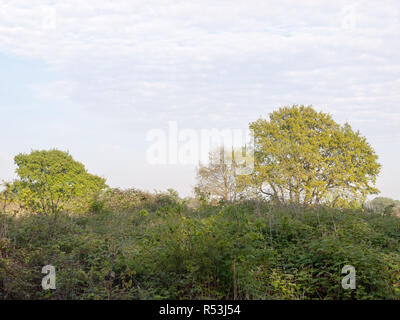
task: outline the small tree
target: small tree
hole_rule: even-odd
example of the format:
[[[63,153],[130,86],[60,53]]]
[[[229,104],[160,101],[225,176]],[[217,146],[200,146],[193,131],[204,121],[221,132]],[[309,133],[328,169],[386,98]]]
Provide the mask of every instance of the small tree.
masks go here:
[[[7,206],[12,202],[14,194],[12,192],[12,185],[10,182],[4,181],[1,185],[3,186],[3,190],[0,192],[1,210],[5,213],[7,210]]]
[[[240,168],[232,152],[227,152],[223,147],[221,147],[209,153],[209,163],[206,165],[200,164],[197,170],[197,184],[195,188],[195,192],[200,199],[207,199],[205,198],[217,199],[227,201],[235,201],[244,191],[244,185],[239,178]]]
[[[13,183],[13,186],[19,199],[26,207],[35,212],[47,215],[52,214],[57,215],[65,206],[70,205],[74,199],[78,198],[84,202],[89,203],[90,198],[105,188],[105,179],[88,173],[83,164],[75,161],[69,153],[54,149],[48,151],[44,150],[40,151],[33,151],[29,154],[20,154],[13,158],[17,167],[16,172],[20,178]]]
[[[400,201],[385,197],[377,197],[370,201],[366,204],[367,208],[372,210],[378,213],[382,213],[386,210],[385,209],[389,207],[393,208],[400,207]]]
[[[364,137],[358,132],[354,132],[348,123],[342,126],[334,121],[329,114],[315,111],[312,107],[295,106],[289,107],[284,107],[270,114],[270,120],[260,119],[250,124],[255,140],[255,164],[254,173],[251,178],[251,183],[257,185],[260,191],[280,203],[287,202],[308,205],[322,203],[340,207],[357,205],[364,201],[367,195],[379,192],[374,186],[380,167],[377,161],[377,156]]]

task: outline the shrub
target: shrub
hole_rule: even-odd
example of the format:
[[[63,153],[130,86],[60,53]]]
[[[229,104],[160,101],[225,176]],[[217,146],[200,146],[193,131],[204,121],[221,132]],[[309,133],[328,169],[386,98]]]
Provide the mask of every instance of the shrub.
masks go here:
[[[100,196],[92,206],[94,215],[75,215],[62,213],[57,221],[48,216],[28,215],[16,217],[8,215],[0,217],[0,230],[7,229],[0,236],[0,298],[5,299],[400,299],[400,220],[397,216],[324,208],[277,208],[266,203],[244,202],[240,204],[223,204],[190,209],[179,199],[168,193],[160,195],[146,194],[128,210],[115,213],[101,206],[108,200]],[[41,268],[48,264],[56,266],[57,290],[44,292],[41,287]],[[348,291],[341,288],[342,267],[348,264],[356,267],[357,289]],[[128,192],[127,199],[134,199],[139,193]]]

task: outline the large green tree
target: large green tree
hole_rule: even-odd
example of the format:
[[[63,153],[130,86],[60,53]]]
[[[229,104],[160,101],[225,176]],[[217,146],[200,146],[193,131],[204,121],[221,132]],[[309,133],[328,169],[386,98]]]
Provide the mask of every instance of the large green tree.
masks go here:
[[[67,206],[71,206],[75,200],[79,199],[78,203],[88,203],[92,197],[105,188],[105,179],[95,175],[89,174],[82,163],[75,161],[69,153],[54,149],[50,150],[33,151],[28,154],[20,154],[15,156],[14,160],[17,167],[16,172],[19,177],[13,184],[13,188],[22,204],[34,212],[45,214],[57,214],[61,210]]]
[[[260,191],[280,203],[315,204],[328,204],[334,206],[353,206],[361,203],[370,194],[375,194],[379,192],[374,186],[381,165],[377,162],[378,157],[366,139],[357,131],[353,131],[349,124],[340,125],[334,121],[330,115],[322,112],[318,112],[311,107],[294,105],[290,107],[283,107],[270,114],[269,120],[260,119],[250,124],[250,128],[254,134],[255,154],[255,166],[253,175],[247,177],[248,182],[257,185]]]

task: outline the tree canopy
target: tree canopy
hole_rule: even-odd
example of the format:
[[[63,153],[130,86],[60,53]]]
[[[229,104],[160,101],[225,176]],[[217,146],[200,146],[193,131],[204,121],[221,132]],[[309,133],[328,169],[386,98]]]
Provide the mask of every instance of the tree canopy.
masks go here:
[[[27,154],[22,153],[13,158],[17,167],[16,172],[20,178],[13,183],[13,188],[18,195],[18,197],[26,207],[35,212],[45,214],[55,214],[67,205],[71,205],[72,201],[78,198],[80,203],[87,203],[90,198],[105,188],[105,179],[95,175],[89,174],[82,163],[75,161],[69,153],[54,149],[52,150],[37,150]]]
[[[380,192],[374,186],[381,167],[377,161],[378,157],[366,139],[357,131],[353,131],[349,124],[340,125],[334,121],[330,115],[322,112],[318,112],[311,107],[294,105],[290,107],[283,107],[270,114],[269,121],[263,118],[249,124],[254,136],[255,154],[255,165],[253,175],[247,179],[251,183],[255,184],[262,193],[269,196],[278,202],[284,202],[309,204],[328,204],[334,206],[355,206],[365,199],[367,195]]]
[[[367,202],[367,207],[373,210],[373,211],[382,213],[389,212],[395,209],[396,208],[400,208],[400,201],[385,197],[377,197],[371,201]]]

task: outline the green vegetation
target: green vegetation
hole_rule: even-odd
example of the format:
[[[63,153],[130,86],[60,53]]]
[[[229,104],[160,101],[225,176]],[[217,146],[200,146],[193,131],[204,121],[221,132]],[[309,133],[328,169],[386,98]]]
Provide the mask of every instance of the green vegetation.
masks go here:
[[[335,123],[328,114],[317,113],[312,107],[295,106],[282,108],[270,115],[270,121],[260,119],[250,125],[255,137],[255,160],[253,173],[241,176],[243,164],[223,149],[210,154],[211,164],[199,166],[195,198],[181,199],[175,191],[151,193],[135,189],[121,190],[107,187],[104,179],[88,173],[84,166],[60,150],[36,151],[15,156],[17,180],[5,184],[0,196],[0,299],[400,299],[400,221],[397,201],[381,197],[366,203],[366,196],[379,192],[373,185],[380,169],[375,152],[360,134],[352,130],[348,124],[341,126]],[[42,290],[42,268],[46,265],[56,266],[57,290]],[[347,264],[356,268],[356,290],[342,289],[342,269]]]
[[[240,198],[267,198],[278,204],[324,205],[339,208],[360,208],[368,196],[379,192],[375,185],[381,166],[378,162],[378,157],[366,139],[352,129],[349,124],[338,125],[329,114],[315,111],[311,106],[289,106],[270,113],[269,120],[261,119],[249,124],[254,138],[254,145],[245,147],[254,153],[254,167],[251,174],[241,175],[239,170],[242,164],[223,149],[211,153],[209,165],[200,165],[197,171],[198,184],[196,188],[196,193],[208,199],[236,200]]]
[[[102,191],[105,187],[105,179],[89,174],[85,169],[84,165],[74,160],[68,153],[57,150],[51,150],[49,151],[33,151],[29,154],[19,154],[14,159],[17,166],[16,172],[20,178],[14,182],[12,187],[20,202],[24,207],[36,213],[57,215],[60,211],[71,205],[73,209],[77,210],[81,204],[87,203],[90,198]]]
[[[400,299],[400,219],[395,216],[360,211],[322,208],[306,209],[275,207],[267,202],[245,202],[233,204],[203,205],[196,209],[189,208],[186,202],[169,193],[149,194],[133,190],[112,190],[104,197],[96,200],[96,212],[83,215],[60,214],[57,222],[41,215],[1,216],[0,265],[0,298],[9,299],[273,299]],[[57,290],[44,292],[41,287],[41,268],[48,264],[55,265],[57,274]],[[349,263],[357,270],[357,290],[344,290],[341,286],[341,268]],[[125,201],[126,211],[113,212],[110,208],[115,205]]]
[[[253,131],[255,139],[255,173],[253,179],[263,193],[269,195],[279,202],[314,204],[324,203],[335,207],[356,206],[365,201],[367,195],[379,193],[377,189],[373,187],[380,170],[380,166],[377,162],[377,156],[364,137],[360,136],[360,132],[354,132],[348,124],[341,126],[334,121],[328,113],[316,112],[312,107],[296,106],[282,108],[272,113],[269,121],[261,119],[249,125]],[[264,185],[267,189],[263,190]]]
[[[400,201],[399,201],[384,197],[377,197],[371,201],[367,203],[367,207],[371,210],[378,212],[382,212],[385,214],[396,213],[400,215]]]

